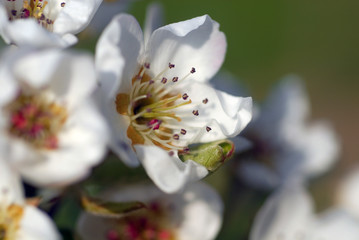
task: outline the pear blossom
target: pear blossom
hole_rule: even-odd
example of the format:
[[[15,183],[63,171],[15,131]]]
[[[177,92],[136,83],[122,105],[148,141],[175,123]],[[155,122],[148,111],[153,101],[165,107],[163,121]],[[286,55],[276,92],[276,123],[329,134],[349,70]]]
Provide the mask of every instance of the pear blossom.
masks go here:
[[[91,167],[99,163],[105,151],[108,138],[107,126],[102,116],[97,110],[91,96],[96,86],[95,74],[92,57],[86,54],[74,52],[65,52],[58,49],[38,51],[19,49],[6,53],[0,65],[0,112],[0,151],[11,165],[19,171],[24,178],[33,184],[40,186],[48,185],[57,186],[62,186],[84,178],[90,171]]]
[[[31,239],[44,240],[57,240],[61,239],[59,234],[50,218],[44,213],[35,207],[30,205],[26,204],[21,186],[20,178],[17,174],[7,163],[2,157],[0,160],[0,239],[9,240],[27,240]]]
[[[82,214],[79,219],[77,226],[78,232],[81,238],[88,240],[133,240],[137,239],[146,240],[154,239],[169,240],[206,240],[215,239],[222,223],[223,204],[219,196],[212,188],[205,184],[199,182],[191,185],[182,192],[169,195],[165,194],[153,185],[139,185],[130,187],[113,189],[107,193],[100,195],[106,200],[114,202],[140,201],[146,204],[147,208],[139,210],[119,218],[107,218],[101,217],[87,213]]]
[[[243,180],[253,187],[265,190],[269,190],[279,186],[291,178],[299,176],[304,179],[309,179],[325,172],[333,165],[338,158],[340,148],[338,139],[333,129],[329,123],[323,120],[308,123],[310,108],[309,102],[300,78],[293,75],[284,78],[273,91],[262,106],[255,105],[254,109],[253,120],[241,135],[243,138],[237,139],[237,146],[239,163],[238,174]]]
[[[0,33],[5,42],[9,44],[14,44],[20,46],[29,45],[37,47],[67,47],[76,43],[77,39],[74,35],[83,30],[91,20],[102,0],[0,0]]]
[[[219,31],[219,24],[211,19],[208,15],[197,17],[186,21],[170,24],[155,30],[155,19],[148,18],[144,35],[138,23],[131,15],[121,14],[114,18],[101,35],[96,48],[96,65],[101,86],[103,109],[111,127],[111,148],[128,166],[136,166],[141,162],[148,175],[161,190],[170,193],[178,191],[188,182],[203,178],[208,172],[205,167],[191,160],[181,161],[179,155],[188,153],[190,144],[209,142],[236,136],[247,125],[251,118],[251,98],[240,98],[214,89],[207,83],[221,66],[226,52],[226,42],[225,35]]]
[[[250,235],[250,240],[318,240],[336,240],[338,239],[353,240],[359,239],[359,221],[348,212],[340,208],[331,208],[322,213],[316,214],[313,208],[313,200],[301,184],[293,181],[279,189],[266,201],[255,218],[253,226]]]

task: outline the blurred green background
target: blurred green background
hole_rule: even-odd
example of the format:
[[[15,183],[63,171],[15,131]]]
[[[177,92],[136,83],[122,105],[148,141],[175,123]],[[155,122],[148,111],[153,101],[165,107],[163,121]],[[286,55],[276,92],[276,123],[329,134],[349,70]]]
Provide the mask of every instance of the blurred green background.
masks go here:
[[[262,0],[254,1],[232,0],[183,0],[179,1],[163,0],[158,2],[162,3],[164,7],[165,23],[177,22],[201,15],[208,14],[221,25],[221,29],[226,35],[228,43],[227,55],[223,68],[231,73],[249,88],[255,101],[261,101],[275,84],[285,75],[293,73],[302,77],[306,84],[312,107],[312,115],[311,120],[320,119],[326,119],[332,123],[342,141],[342,154],[338,162],[332,170],[323,176],[312,181],[309,188],[315,199],[318,211],[330,206],[335,198],[335,187],[351,167],[357,163],[359,155],[357,140],[359,133],[359,113],[357,104],[359,99],[358,91],[359,66],[359,33],[357,29],[359,18],[359,1],[355,0],[329,1],[292,1],[278,0],[270,1]],[[229,165],[228,164],[206,179],[206,180],[220,192],[225,202],[226,209],[223,227],[217,239],[223,240],[242,239],[247,239],[254,216],[268,195],[244,187],[237,179],[228,178]],[[146,8],[152,2],[145,0],[132,1],[127,11],[135,16],[140,23],[144,22]],[[80,46],[92,49],[96,40],[85,42],[85,35],[80,41]]]

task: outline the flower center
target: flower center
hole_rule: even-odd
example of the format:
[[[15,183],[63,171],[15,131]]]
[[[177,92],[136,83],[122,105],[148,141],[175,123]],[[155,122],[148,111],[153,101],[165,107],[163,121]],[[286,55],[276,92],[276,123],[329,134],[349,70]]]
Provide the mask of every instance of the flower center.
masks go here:
[[[20,94],[15,101],[12,102],[7,108],[10,114],[9,133],[13,136],[24,140],[36,148],[45,149],[56,149],[58,146],[58,142],[57,135],[67,118],[67,112],[65,108],[55,103],[50,101],[43,95],[32,95],[28,96]]]
[[[119,228],[109,230],[106,235],[106,240],[172,240],[176,240],[174,229],[173,227],[169,226],[169,222],[166,215],[164,213],[164,209],[156,202],[152,202],[147,210],[140,210],[140,212],[124,218],[118,220],[117,227]]]
[[[118,113],[129,117],[130,123],[127,132],[127,136],[132,140],[132,145],[137,144],[154,144],[168,151],[172,155],[176,151],[188,151],[188,147],[184,143],[180,143],[180,136],[186,135],[187,131],[181,123],[183,117],[193,116],[199,116],[198,110],[189,109],[186,106],[191,104],[192,102],[188,95],[179,88],[178,84],[190,75],[195,73],[195,68],[190,69],[184,77],[180,78],[176,76],[169,78],[164,77],[166,73],[176,66],[173,64],[169,63],[168,67],[154,77],[151,77],[150,68],[150,64],[145,63],[138,73],[132,78],[132,88],[130,94],[119,93],[116,97],[116,107]]]
[[[10,21],[16,19],[22,19],[33,18],[37,20],[38,24],[50,31],[52,31],[55,17],[56,17],[54,13],[51,8],[47,7],[49,1],[43,0],[21,0],[23,3],[20,9],[18,4],[19,0],[7,0],[7,7],[9,19]],[[61,2],[60,5],[61,8],[65,6],[66,2]]]
[[[16,234],[18,230],[20,227],[20,222],[23,215],[24,210],[21,206],[14,204],[10,204],[12,205],[4,206],[0,206],[0,240],[16,240],[17,238]]]

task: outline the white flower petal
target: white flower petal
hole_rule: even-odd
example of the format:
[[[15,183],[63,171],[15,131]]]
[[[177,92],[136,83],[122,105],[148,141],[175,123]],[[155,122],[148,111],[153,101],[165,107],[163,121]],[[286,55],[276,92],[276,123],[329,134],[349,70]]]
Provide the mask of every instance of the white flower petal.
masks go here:
[[[246,98],[236,97],[214,89],[208,85],[203,83],[192,83],[182,88],[189,96],[193,103],[180,110],[183,111],[187,111],[189,117],[183,118],[179,125],[187,125],[193,127],[202,127],[202,131],[190,141],[195,142],[207,142],[234,137],[240,133],[244,129],[251,119],[252,102],[252,98]],[[198,116],[193,116],[192,110],[198,110],[199,114]],[[208,98],[208,103],[203,105],[202,101]],[[210,132],[205,130],[207,126],[211,128]]]
[[[4,200],[9,203],[13,202],[22,203],[24,198],[22,188],[22,186],[19,174],[12,168],[9,165],[4,157],[0,158],[0,203]]]
[[[137,167],[140,163],[135,153],[132,148],[131,144],[131,140],[127,136],[128,121],[125,116],[118,114],[116,110],[111,108],[111,107],[115,107],[111,104],[104,107],[106,111],[105,114],[109,123],[109,126],[111,126],[111,137],[110,146],[112,150],[116,153],[127,166],[132,167]],[[109,110],[106,108],[110,106]]]
[[[219,31],[219,24],[211,19],[208,15],[198,17],[185,21],[171,24],[160,28],[154,31],[146,47],[147,57],[146,61],[151,62],[151,70],[155,73],[159,73],[168,67],[169,62],[175,64],[175,68],[171,70],[171,74],[180,78],[191,71],[193,66],[196,70],[195,80],[201,82],[207,81],[216,73],[223,63],[227,45],[225,35]]]
[[[89,98],[94,91],[97,86],[96,83],[96,74],[94,68],[93,57],[87,54],[73,53],[68,52],[64,54],[62,51],[61,57],[61,61],[57,64],[53,63],[56,67],[56,71],[52,77],[49,86],[49,90],[55,93],[56,97],[63,100],[66,106],[69,111],[76,107],[84,101],[84,99]]]
[[[277,191],[268,199],[255,218],[253,227],[250,234],[250,239],[253,240],[294,239],[299,235],[305,237],[307,233],[306,234],[308,224],[312,221],[313,215],[313,205],[311,199],[302,186],[295,182],[287,185],[284,188]]]
[[[33,19],[19,19],[11,22],[8,22],[6,27],[3,29],[4,39],[18,46],[31,46],[39,48],[50,47],[67,47],[74,43],[72,38],[65,38],[63,39],[61,35],[58,35],[49,31],[42,27]],[[67,42],[70,40],[72,42]]]
[[[21,221],[20,225],[19,236],[18,240],[59,240],[62,238],[57,231],[55,226],[47,215],[36,208],[32,206],[26,206],[25,208],[24,215]]]
[[[104,119],[99,114],[93,107],[91,102],[83,105],[74,112],[67,121],[63,131],[59,134],[59,148],[55,150],[45,152],[44,160],[30,164],[24,161],[23,164],[18,166],[21,172],[26,179],[34,184],[41,186],[55,185],[60,186],[67,185],[83,178],[89,174],[92,167],[100,162],[106,150],[106,144],[108,140],[108,134]]]
[[[263,136],[273,136],[273,134],[284,134],[291,135],[291,129],[295,126],[301,126],[305,121],[309,114],[310,109],[309,105],[308,98],[303,88],[302,83],[299,77],[291,75],[284,78],[272,92],[268,98],[260,113],[260,118],[255,122],[256,128],[261,129]]]
[[[118,89],[122,92],[126,93],[130,92],[132,79],[139,69],[138,62],[138,58],[143,48],[143,36],[142,31],[137,21],[133,16],[125,14],[120,14],[113,18],[113,19],[103,32],[98,41],[96,48],[96,65],[99,75],[98,77],[101,82],[101,87],[107,96],[114,97],[114,94],[119,93]]]
[[[101,4],[102,0],[73,0],[66,2],[65,6],[59,13],[57,18],[54,23],[53,28],[54,33],[62,34],[69,33],[75,34],[79,32],[85,28],[92,18],[100,4]]]
[[[340,150],[338,137],[337,138],[333,129],[330,125],[325,122],[317,122],[300,131],[304,135],[296,140],[301,142],[297,146],[304,155],[305,162],[303,164],[302,171],[309,177],[318,175],[328,170],[338,159]]]
[[[193,182],[198,180],[202,178],[208,174],[207,169],[201,165],[196,163],[192,161],[183,162],[175,155],[171,157],[168,152],[156,146],[135,145],[136,152],[140,160],[148,175],[161,190],[167,193],[173,193],[181,189],[189,182]]]
[[[359,239],[359,220],[354,218],[349,214],[341,209],[331,209],[320,215],[314,225],[312,226],[313,232],[310,239],[317,240],[315,239],[336,240],[340,239],[351,240],[355,240]]]
[[[50,82],[52,77],[56,74],[56,70],[57,70],[61,62],[63,56],[59,50],[55,50],[51,51],[26,51],[28,52],[23,51],[23,57],[17,59],[14,65],[13,70],[16,79],[19,79],[34,88],[41,88]]]
[[[171,196],[176,204],[178,209],[179,208],[184,210],[180,211],[182,220],[178,232],[179,239],[194,240],[210,240],[215,238],[220,229],[222,222],[223,204],[218,194],[214,190],[204,183],[198,182],[189,186],[182,195],[182,208],[178,203],[179,197],[174,195]]]

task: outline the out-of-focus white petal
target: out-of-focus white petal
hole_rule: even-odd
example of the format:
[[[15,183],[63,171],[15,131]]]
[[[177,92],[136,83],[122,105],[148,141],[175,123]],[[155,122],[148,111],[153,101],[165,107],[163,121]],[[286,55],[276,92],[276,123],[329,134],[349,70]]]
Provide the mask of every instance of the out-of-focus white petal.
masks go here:
[[[208,15],[204,16],[198,17],[185,21],[171,24],[160,28],[154,31],[146,46],[147,56],[146,61],[151,62],[151,70],[155,73],[159,73],[167,67],[169,62],[176,65],[171,74],[176,75],[181,78],[185,74],[190,71],[193,66],[196,70],[195,80],[201,82],[207,81],[214,76],[223,63],[227,45],[225,35],[219,31],[219,24],[211,19]]]
[[[67,2],[64,8],[59,13],[57,18],[54,23],[53,29],[54,33],[62,34],[69,33],[75,34],[79,32],[85,28],[92,18],[100,4],[101,4],[102,0],[72,0]]]
[[[258,162],[252,161],[243,161],[242,160],[241,165],[238,169],[238,173],[243,179],[243,180],[251,186],[259,189],[266,190],[271,190],[275,188],[280,185],[280,180],[278,174],[272,169],[271,169],[264,165]]]
[[[317,240],[315,239],[336,240],[340,239],[351,240],[355,240],[359,239],[359,220],[355,218],[351,215],[341,209],[331,209],[319,215],[316,222],[312,226],[312,233],[310,239]]]
[[[100,37],[96,46],[96,66],[100,80],[101,87],[106,94],[111,97],[120,90],[120,92],[129,92],[131,88],[131,80],[139,69],[138,63],[138,59],[143,49],[143,36],[142,31],[137,21],[133,16],[125,14],[120,14],[115,17],[106,28]]]
[[[298,139],[291,141],[298,146],[293,147],[302,153],[304,161],[300,171],[303,171],[304,174],[310,177],[315,176],[324,172],[328,170],[338,159],[340,150],[338,137],[337,138],[333,129],[330,125],[325,122],[317,122],[310,125],[305,128],[306,129],[301,129],[301,134],[297,134]]]
[[[307,232],[307,226],[312,221],[313,215],[313,207],[312,200],[300,184],[296,182],[292,182],[283,188],[278,190],[268,199],[255,218],[253,227],[250,234],[250,240],[262,240],[285,239],[295,239],[299,235],[305,239]]]
[[[86,54],[74,53],[70,53],[64,54],[62,53],[61,57],[61,61],[57,64],[53,63],[56,67],[56,69],[49,85],[49,90],[53,92],[56,96],[58,98],[63,100],[66,106],[69,111],[76,107],[84,101],[84,99],[89,98],[97,86],[96,83],[96,74],[94,68],[95,68],[92,56]]]
[[[50,47],[66,47],[74,43],[73,38],[68,38],[63,39],[60,35],[50,32],[44,28],[39,25],[34,19],[26,19],[28,20],[21,19],[15,20],[17,21],[8,22],[6,28],[4,28],[3,33],[5,37],[9,42],[14,44],[18,46],[31,46],[39,48]]]
[[[36,208],[32,206],[26,206],[22,220],[21,220],[18,240],[60,240],[61,238],[60,234],[57,231],[55,226],[47,215]]]
[[[168,152],[156,146],[134,145],[139,158],[148,175],[161,190],[167,193],[173,193],[178,191],[181,189],[189,182],[197,181],[207,175],[208,173],[207,169],[203,166],[199,164],[192,161],[183,162],[175,155],[171,157]]]
[[[211,188],[207,185],[199,182],[189,186],[183,194],[182,209],[182,223],[178,230],[179,239],[194,240],[210,240],[215,238],[221,227],[222,221],[223,204],[218,194]],[[178,197],[173,196],[175,203],[178,198]]]
[[[67,121],[63,131],[59,134],[59,145],[58,149],[51,151],[44,152],[44,159],[31,163],[24,161],[17,166],[25,178],[29,181],[37,185],[43,186],[50,185],[63,186],[83,178],[89,174],[92,167],[100,162],[106,150],[106,144],[108,140],[108,136],[107,127],[104,120],[92,105],[91,102],[85,103],[74,112]]]
[[[146,17],[144,29],[144,42],[146,46],[150,37],[154,30],[158,28],[163,25],[163,12],[162,5],[158,3],[153,3],[148,6],[146,14]]]
[[[272,136],[274,133],[291,135],[291,129],[296,126],[301,126],[305,121],[309,114],[310,109],[309,106],[308,98],[303,88],[300,78],[294,75],[291,75],[284,78],[272,92],[265,103],[261,110],[261,115],[255,123],[263,132],[262,134],[266,136]]]
[[[4,200],[8,203],[14,202],[18,203],[22,203],[24,198],[22,188],[21,181],[18,173],[9,165],[4,157],[1,157],[0,160],[0,205],[3,200]]]
[[[359,169],[357,168],[349,174],[343,181],[339,187],[338,191],[337,200],[337,204],[355,215],[359,218]]]
[[[24,54],[24,57],[18,59],[13,68],[13,71],[16,79],[19,79],[34,88],[41,88],[50,82],[52,77],[56,74],[57,69],[58,69],[62,59],[63,55],[59,50],[55,50],[51,51],[41,51],[34,53]],[[61,76],[66,82],[66,76]]]
[[[165,194],[153,185],[137,185],[113,188],[101,194],[102,198],[108,201],[120,202],[139,201],[148,204],[154,202],[158,204],[166,217],[166,224],[172,227],[178,239],[184,240],[196,240],[200,239],[207,240],[214,239],[218,232],[222,222],[223,204],[218,194],[209,186],[201,182],[197,182],[184,189],[184,191],[174,194]],[[103,240],[110,229],[116,229],[116,219],[99,218],[86,213],[81,215],[77,225],[77,230],[80,236],[89,240]]]

